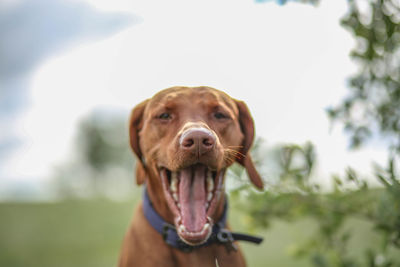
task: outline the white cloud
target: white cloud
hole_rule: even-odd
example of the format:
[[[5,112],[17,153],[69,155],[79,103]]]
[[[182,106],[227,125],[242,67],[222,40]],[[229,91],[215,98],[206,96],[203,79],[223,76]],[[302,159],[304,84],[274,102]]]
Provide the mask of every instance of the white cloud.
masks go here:
[[[339,20],[346,10],[346,3],[337,1],[322,1],[319,8],[298,4],[289,4],[283,7],[273,4],[256,4],[251,1],[203,1],[194,3],[186,1],[108,1],[90,0],[98,9],[129,11],[142,18],[142,22],[104,41],[80,47],[47,61],[37,70],[31,90],[33,105],[23,122],[23,132],[31,144],[14,157],[14,165],[28,177],[40,177],[47,174],[50,166],[66,157],[78,119],[97,106],[108,106],[124,109],[129,109],[161,89],[175,85],[209,85],[225,91],[236,98],[246,100],[256,121],[258,135],[264,137],[268,143],[314,141],[319,153],[319,170],[324,176],[335,170],[341,170],[350,163],[363,168],[374,158],[382,159],[384,153],[371,149],[366,153],[347,152],[347,139],[339,129],[329,133],[329,123],[323,109],[336,103],[346,94],[345,79],[355,69],[348,56],[353,43],[350,34],[339,25]]]

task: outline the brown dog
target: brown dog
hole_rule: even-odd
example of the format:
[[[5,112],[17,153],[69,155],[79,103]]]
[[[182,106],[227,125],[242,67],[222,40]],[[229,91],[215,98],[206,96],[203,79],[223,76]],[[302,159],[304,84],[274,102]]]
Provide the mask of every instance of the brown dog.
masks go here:
[[[169,225],[174,228],[180,242],[191,249],[185,251],[167,244],[165,232],[161,235],[149,220],[142,204],[136,209],[132,223],[125,237],[119,262],[119,267],[131,267],[214,266],[226,266],[233,267],[246,265],[240,250],[232,251],[218,242],[210,243],[215,227],[224,215],[225,208],[224,177],[226,169],[236,161],[245,167],[251,182],[260,189],[264,186],[261,179],[255,168],[248,152],[252,144],[254,135],[254,125],[248,109],[244,102],[233,99],[226,94],[210,87],[173,87],[160,92],[136,106],[133,110],[130,121],[130,142],[133,150],[138,158],[136,176],[138,184],[146,183],[147,196],[155,213]]]

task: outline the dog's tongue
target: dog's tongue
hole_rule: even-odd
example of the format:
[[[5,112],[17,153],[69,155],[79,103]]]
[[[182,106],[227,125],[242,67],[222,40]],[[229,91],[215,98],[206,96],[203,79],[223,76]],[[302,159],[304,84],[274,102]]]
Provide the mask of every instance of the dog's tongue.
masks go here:
[[[179,191],[179,200],[181,208],[182,222],[188,232],[200,232],[207,221],[206,212],[206,192],[205,187],[206,171],[206,167],[202,165],[196,165],[185,169],[181,170],[180,176]]]

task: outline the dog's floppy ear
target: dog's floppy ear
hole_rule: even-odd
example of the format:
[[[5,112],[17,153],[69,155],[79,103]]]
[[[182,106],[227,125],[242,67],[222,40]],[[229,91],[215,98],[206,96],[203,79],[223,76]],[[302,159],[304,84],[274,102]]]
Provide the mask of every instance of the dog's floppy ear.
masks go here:
[[[137,163],[136,176],[136,180],[138,185],[142,184],[145,180],[146,176],[146,172],[145,168],[146,168],[143,156],[140,149],[139,140],[139,133],[143,125],[143,116],[145,108],[149,100],[145,100],[139,104],[132,110],[130,118],[129,127],[129,132],[130,144],[133,151],[136,155],[138,159]]]
[[[258,189],[263,189],[263,183],[261,178],[255,167],[253,162],[249,151],[254,139],[254,123],[249,111],[247,105],[242,101],[235,100],[237,106],[239,111],[239,119],[241,130],[244,135],[244,138],[240,152],[241,152],[242,156],[236,160],[240,163],[240,164],[244,166],[251,181]]]

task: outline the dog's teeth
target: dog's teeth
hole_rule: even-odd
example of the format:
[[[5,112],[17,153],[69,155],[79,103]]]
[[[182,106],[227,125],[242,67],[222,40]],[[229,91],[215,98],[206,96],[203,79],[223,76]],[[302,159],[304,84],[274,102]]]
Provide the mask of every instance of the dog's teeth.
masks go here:
[[[177,187],[178,181],[177,174],[176,172],[172,172],[171,175],[171,182],[170,187],[172,192],[177,192]]]
[[[205,207],[206,207],[207,210],[209,206],[209,203],[206,203]]]
[[[211,224],[207,223],[203,226],[202,232],[203,231],[210,227],[210,225]]]
[[[213,190],[214,188],[214,181],[212,177],[212,173],[210,172],[208,172],[207,179],[207,191],[209,192]]]
[[[175,201],[178,202],[178,194],[174,193],[172,195]]]
[[[207,196],[207,201],[211,201],[211,200],[213,196],[212,192],[209,192]]]
[[[185,232],[186,230],[185,226],[184,225],[180,225],[179,228],[180,233],[181,232]]]
[[[181,206],[180,203],[177,203],[177,206],[180,210]]]

